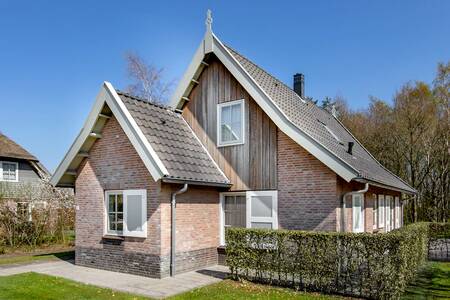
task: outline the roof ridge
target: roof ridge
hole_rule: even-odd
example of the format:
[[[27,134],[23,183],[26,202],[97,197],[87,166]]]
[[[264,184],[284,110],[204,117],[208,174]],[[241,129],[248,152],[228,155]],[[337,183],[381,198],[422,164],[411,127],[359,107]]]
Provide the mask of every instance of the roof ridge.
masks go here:
[[[234,52],[246,60],[250,63],[254,65],[269,76],[278,82],[279,82],[292,92],[293,92],[293,94],[303,102],[306,104],[307,102],[307,100],[301,97],[288,85],[270,73],[263,68],[259,65],[254,62],[233,48],[228,45],[229,44],[224,44],[228,49]]]
[[[327,118],[331,126],[334,121],[336,125],[347,134],[351,141],[355,141],[361,149],[364,154],[360,159],[368,159],[372,161],[371,165],[378,167],[386,173],[385,175],[380,175],[384,180],[377,179],[377,175],[368,177],[369,180],[386,182],[382,184],[388,184],[389,180],[385,179],[386,175],[393,176],[397,181],[396,186],[400,183],[401,185],[413,190],[415,189],[399,176],[395,174],[387,168],[377,159],[367,149],[350,131],[340,120],[327,110],[319,106],[313,102],[309,105],[309,101],[301,97],[291,88],[286,84],[246,57],[227,45],[223,44],[231,53],[245,71],[250,72],[249,69],[256,69],[252,72],[261,72],[260,74],[256,74],[258,77],[265,76],[274,84],[281,83],[282,87],[291,94],[290,97],[295,95],[296,99],[302,100],[305,108],[308,106],[314,109],[309,112],[312,116]],[[349,162],[348,159],[340,154],[336,153],[336,150],[330,149],[324,142],[319,140],[315,137],[311,136],[316,142],[329,151],[338,159],[351,167],[357,172],[358,176],[367,177],[361,173],[368,171],[363,167],[358,165],[358,163]],[[299,125],[289,116],[286,118],[293,124],[298,127]],[[259,84],[257,79],[255,79],[254,74],[248,74]],[[267,93],[266,89],[267,87],[259,86]],[[280,93],[280,91],[276,91],[276,93]],[[243,65],[248,64],[247,67]],[[270,94],[269,97],[273,97]]]
[[[169,110],[172,112],[176,112],[174,108],[168,105],[165,105],[160,103],[152,102],[151,100],[145,99],[141,97],[134,95],[131,94],[127,92],[116,89],[117,94],[142,102],[144,102],[147,104],[154,106],[158,108]]]

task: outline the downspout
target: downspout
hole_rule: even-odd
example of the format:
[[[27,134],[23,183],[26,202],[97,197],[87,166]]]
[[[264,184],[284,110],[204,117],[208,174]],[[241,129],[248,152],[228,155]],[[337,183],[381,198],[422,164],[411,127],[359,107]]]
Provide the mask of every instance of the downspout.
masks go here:
[[[367,192],[369,188],[369,183],[365,183],[365,187],[362,189],[357,191],[353,191],[345,193],[342,198],[342,212],[341,217],[342,215],[342,220],[341,224],[342,226],[341,230],[342,232],[346,232],[346,197],[350,195],[363,193],[361,194],[363,194]]]
[[[173,193],[172,192],[171,203],[171,246],[170,267],[170,276],[174,276],[175,274],[175,264],[176,242],[176,196],[183,193],[187,191],[189,185],[185,183],[183,187],[179,190]]]

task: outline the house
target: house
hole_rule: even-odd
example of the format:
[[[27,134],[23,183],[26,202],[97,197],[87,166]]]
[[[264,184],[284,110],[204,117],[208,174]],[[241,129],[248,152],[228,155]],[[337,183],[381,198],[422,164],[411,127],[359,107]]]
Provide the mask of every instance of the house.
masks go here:
[[[156,105],[117,90],[110,83],[105,82],[81,131],[51,179],[52,184],[62,187],[74,187],[76,192],[76,264],[158,278],[179,273],[217,263],[223,252],[225,228],[234,226],[259,228],[365,232],[384,232],[402,226],[402,194],[414,194],[415,190],[380,164],[333,115],[303,98],[303,76],[295,75],[294,91],[218,39],[211,30],[212,18],[208,15],[206,33],[173,96],[170,107]]]
[[[1,198],[11,201],[15,204],[17,208],[25,213],[29,214],[31,210],[31,206],[29,204],[32,199],[35,187],[38,186],[42,178],[48,178],[50,175],[45,167],[40,163],[38,159],[22,147],[5,135],[0,132],[0,194]]]

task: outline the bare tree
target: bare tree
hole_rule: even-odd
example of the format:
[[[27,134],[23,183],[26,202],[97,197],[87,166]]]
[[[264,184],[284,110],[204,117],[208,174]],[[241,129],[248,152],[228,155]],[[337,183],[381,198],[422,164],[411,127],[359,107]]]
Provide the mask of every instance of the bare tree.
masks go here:
[[[167,103],[167,98],[173,82],[166,82],[163,80],[164,70],[146,62],[144,59],[137,54],[132,52],[126,52],[125,57],[127,64],[127,70],[128,76],[133,82],[126,88],[126,92],[144,99],[150,102],[161,104]]]

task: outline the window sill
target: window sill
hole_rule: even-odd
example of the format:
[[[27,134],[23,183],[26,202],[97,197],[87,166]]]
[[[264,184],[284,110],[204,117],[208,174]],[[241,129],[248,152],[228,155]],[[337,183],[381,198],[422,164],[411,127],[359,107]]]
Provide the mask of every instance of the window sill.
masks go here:
[[[217,147],[220,148],[224,147],[235,146],[243,145],[246,143],[242,141],[242,142],[231,143],[227,144],[218,144]]]
[[[124,236],[114,235],[105,235],[101,238],[103,239],[112,240],[118,240],[122,241],[126,238]]]

